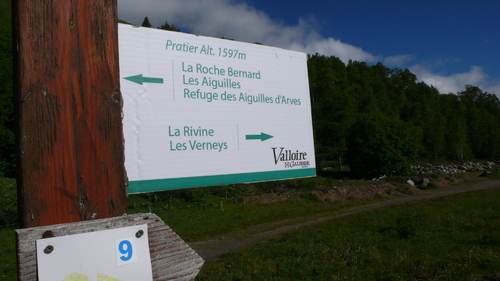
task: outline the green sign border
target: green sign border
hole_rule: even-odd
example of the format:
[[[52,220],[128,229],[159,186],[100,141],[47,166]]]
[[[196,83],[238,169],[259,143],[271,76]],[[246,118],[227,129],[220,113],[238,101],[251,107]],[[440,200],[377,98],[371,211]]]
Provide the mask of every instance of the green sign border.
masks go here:
[[[244,183],[280,180],[307,177],[312,177],[316,176],[316,168],[306,168],[304,169],[296,169],[275,171],[271,171],[248,173],[231,174],[207,176],[187,177],[181,178],[161,179],[137,181],[129,181],[128,194],[160,191],[199,187]]]

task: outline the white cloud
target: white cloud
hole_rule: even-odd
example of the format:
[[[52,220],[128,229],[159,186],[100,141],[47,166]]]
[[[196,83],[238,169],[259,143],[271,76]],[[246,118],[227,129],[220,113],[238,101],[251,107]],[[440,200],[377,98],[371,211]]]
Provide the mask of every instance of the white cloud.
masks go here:
[[[345,43],[333,38],[326,38],[313,29],[315,18],[299,19],[297,25],[289,26],[273,20],[265,13],[254,8],[243,2],[235,0],[149,0],[145,1],[129,0],[118,0],[118,14],[120,19],[139,25],[147,15],[153,26],[159,26],[166,21],[179,27],[189,29],[192,33],[209,36],[220,37],[228,37],[239,41],[252,42],[258,42],[267,45],[311,53],[318,53],[328,56],[336,56],[346,63],[349,59],[370,62],[376,62],[382,58],[365,51],[361,48]]]
[[[401,67],[406,66],[409,62],[414,60],[415,56],[416,55],[410,54],[406,54],[404,55],[388,56],[383,59],[383,64],[390,67]]]
[[[366,51],[359,47],[346,43],[334,38],[326,38],[316,31],[317,23],[313,17],[298,20],[297,24],[292,26],[274,20],[267,14],[254,8],[241,0],[118,0],[118,14],[119,18],[137,25],[141,24],[146,15],[154,27],[164,24],[166,20],[182,29],[186,29],[195,34],[218,37],[227,37],[246,42],[259,42],[263,44],[273,46],[305,52],[311,54],[317,53],[328,56],[336,56],[346,63],[351,59],[371,63],[381,61],[389,67],[404,67],[416,58],[413,54],[398,55],[385,57],[377,56]],[[420,65],[415,65],[409,69],[418,76],[419,80],[436,87],[440,92],[445,93],[462,91],[466,84],[475,85],[486,91],[500,95],[500,83],[494,83],[488,80],[487,76],[481,67],[473,66],[469,72],[453,74],[448,76],[439,75],[432,71],[436,66],[427,67]]]
[[[485,91],[489,93],[496,94],[500,99],[500,83],[496,84],[495,84],[488,87],[483,91]]]
[[[382,58],[369,53],[365,51],[358,47],[345,43],[333,38],[324,39],[309,41],[306,43],[293,43],[289,45],[290,49],[304,52],[312,54],[316,52],[328,56],[336,56],[346,64],[350,59],[359,61],[372,62],[376,62]]]
[[[435,87],[442,93],[456,93],[464,90],[466,85],[472,85],[480,87],[484,91],[497,94],[500,93],[500,84],[496,85],[491,85],[492,83],[488,81],[488,77],[481,66],[472,66],[470,71],[462,73],[458,73],[447,76],[444,76],[433,73],[430,69],[420,65],[415,65],[409,69],[417,76],[419,80]]]

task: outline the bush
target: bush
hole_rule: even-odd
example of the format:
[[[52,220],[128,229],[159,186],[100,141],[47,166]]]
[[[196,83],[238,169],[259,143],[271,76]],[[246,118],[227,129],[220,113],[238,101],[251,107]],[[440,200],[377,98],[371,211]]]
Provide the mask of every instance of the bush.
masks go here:
[[[16,180],[8,178],[0,178],[0,226],[10,225],[17,223],[18,219],[17,212],[17,197]]]
[[[402,121],[381,116],[366,116],[357,120],[353,126],[348,138],[347,148],[348,152],[346,159],[348,162],[353,176],[360,177],[376,177],[381,175],[406,174],[411,171],[411,164],[415,161],[417,153],[417,146],[412,133],[410,125]]]

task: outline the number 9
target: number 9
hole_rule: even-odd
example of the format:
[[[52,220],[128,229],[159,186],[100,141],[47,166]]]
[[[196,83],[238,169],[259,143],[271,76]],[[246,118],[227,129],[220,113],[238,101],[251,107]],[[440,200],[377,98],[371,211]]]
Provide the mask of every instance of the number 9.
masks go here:
[[[119,243],[118,248],[119,252],[124,255],[119,258],[123,261],[128,261],[132,258],[133,254],[133,248],[131,242],[127,240],[124,240]]]

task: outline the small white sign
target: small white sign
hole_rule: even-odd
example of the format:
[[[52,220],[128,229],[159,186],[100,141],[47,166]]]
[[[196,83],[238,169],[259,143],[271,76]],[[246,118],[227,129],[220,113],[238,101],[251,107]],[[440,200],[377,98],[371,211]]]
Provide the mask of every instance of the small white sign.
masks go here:
[[[147,224],[135,226],[59,237],[36,240],[38,272],[39,281],[52,281],[56,280],[69,281],[119,281],[152,280],[152,273],[147,230]]]

